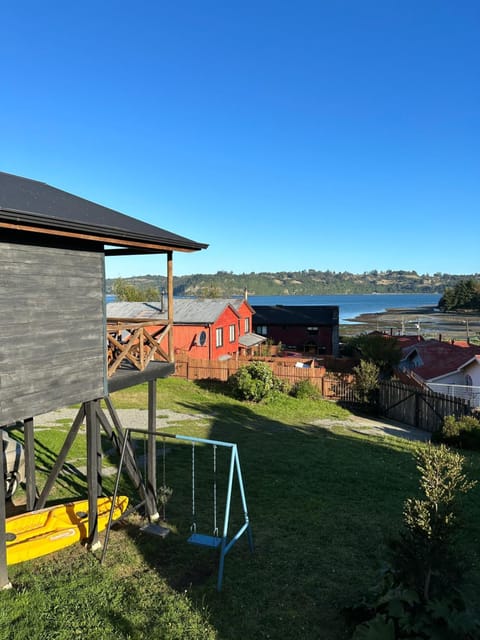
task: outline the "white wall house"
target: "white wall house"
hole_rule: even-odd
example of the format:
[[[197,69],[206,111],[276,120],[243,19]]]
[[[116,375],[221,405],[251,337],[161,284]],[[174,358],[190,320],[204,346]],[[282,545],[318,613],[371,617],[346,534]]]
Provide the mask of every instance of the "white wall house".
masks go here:
[[[480,407],[480,356],[476,355],[468,360],[454,371],[448,373],[426,381],[428,387],[434,391],[466,399],[472,407]]]

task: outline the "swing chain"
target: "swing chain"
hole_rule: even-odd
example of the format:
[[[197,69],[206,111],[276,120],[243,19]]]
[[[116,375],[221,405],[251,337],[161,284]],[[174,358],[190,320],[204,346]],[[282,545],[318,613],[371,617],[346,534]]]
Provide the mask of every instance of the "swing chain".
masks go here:
[[[194,534],[196,531],[196,524],[195,501],[195,444],[196,443],[192,442],[192,519],[191,530]]]
[[[213,518],[214,520],[213,535],[218,538],[217,513],[217,466],[216,453],[217,445],[213,445],[213,475],[214,479],[213,486]]]

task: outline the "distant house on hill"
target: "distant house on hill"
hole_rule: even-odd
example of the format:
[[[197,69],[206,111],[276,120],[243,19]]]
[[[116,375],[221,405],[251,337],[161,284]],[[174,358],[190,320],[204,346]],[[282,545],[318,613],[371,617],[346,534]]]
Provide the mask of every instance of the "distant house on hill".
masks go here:
[[[339,343],[339,306],[295,305],[254,305],[253,307],[255,313],[253,321],[254,332],[284,346],[301,352],[322,355],[338,355]]]
[[[228,359],[242,353],[249,353],[258,348],[267,338],[251,333],[253,309],[244,298],[174,298],[173,341],[175,353],[184,352],[194,358],[216,360]],[[169,312],[163,301],[157,302],[111,302],[107,304],[107,322],[131,320],[150,322],[149,329],[153,335],[161,326]]]

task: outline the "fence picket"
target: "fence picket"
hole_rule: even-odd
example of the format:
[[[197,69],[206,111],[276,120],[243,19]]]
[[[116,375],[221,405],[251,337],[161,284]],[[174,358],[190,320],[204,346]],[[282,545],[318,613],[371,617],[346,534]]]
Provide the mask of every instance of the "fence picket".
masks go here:
[[[451,415],[458,417],[470,413],[469,404],[464,399],[451,396],[416,386],[408,385],[397,380],[389,380],[380,382],[378,397],[378,414],[430,432],[440,430],[444,417]],[[318,388],[324,398],[343,402],[351,405],[357,404],[354,389],[354,375],[350,373],[337,373],[327,372],[324,366],[312,368],[308,367],[302,368],[297,367],[289,361],[281,360],[276,361],[262,359],[270,366],[277,377],[292,385],[301,380],[308,380]],[[202,360],[185,357],[177,357],[175,375],[191,380],[210,379],[225,381],[241,367],[250,361],[245,359],[218,361]]]

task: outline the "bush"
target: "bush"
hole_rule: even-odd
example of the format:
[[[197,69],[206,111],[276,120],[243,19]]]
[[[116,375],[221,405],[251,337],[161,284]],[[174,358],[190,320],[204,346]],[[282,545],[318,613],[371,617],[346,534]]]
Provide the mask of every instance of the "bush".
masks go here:
[[[290,395],[296,398],[301,399],[306,399],[317,400],[322,397],[319,389],[309,380],[302,380],[295,383],[292,387],[290,391]]]
[[[459,418],[452,416],[447,416],[444,420],[441,430],[432,435],[432,442],[441,442],[454,447],[477,450],[480,450],[480,420],[472,416],[463,416]]]
[[[266,363],[254,361],[238,369],[238,371],[229,378],[229,384],[233,394],[237,399],[255,402],[265,401],[272,398],[276,393],[284,391],[285,387],[282,381],[274,375],[271,369]]]
[[[423,498],[408,498],[404,506],[404,527],[399,537],[389,543],[390,556],[381,575],[380,581],[360,605],[351,608],[348,613],[357,626],[353,638],[357,640],[443,638],[451,640],[472,640],[480,638],[480,621],[473,611],[469,609],[460,589],[464,575],[465,561],[458,554],[456,540],[459,528],[458,507],[458,497],[472,488],[475,483],[468,480],[463,472],[464,458],[444,446],[429,445],[416,451],[417,467],[421,475],[420,484]]]
[[[378,366],[373,362],[365,360],[361,360],[360,364],[353,369],[355,374],[354,393],[357,400],[363,403],[369,404],[374,403],[375,397],[375,393],[379,385],[379,375],[380,371]]]

